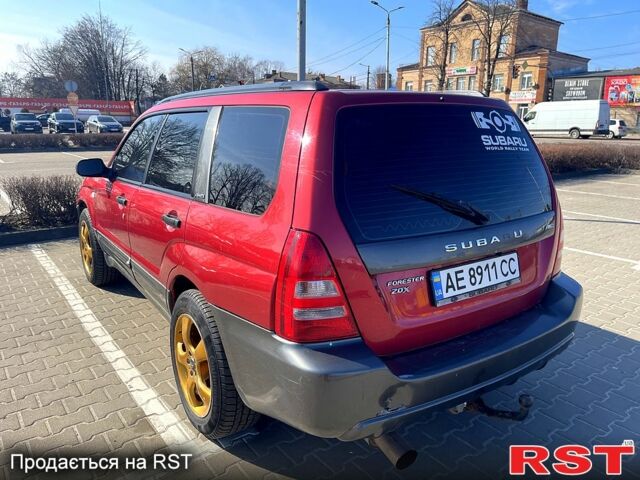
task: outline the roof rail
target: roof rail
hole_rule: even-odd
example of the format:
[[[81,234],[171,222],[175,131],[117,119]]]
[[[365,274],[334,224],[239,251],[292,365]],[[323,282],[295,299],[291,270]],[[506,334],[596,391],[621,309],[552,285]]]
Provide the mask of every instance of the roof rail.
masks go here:
[[[318,81],[288,81],[284,82],[278,82],[258,84],[254,84],[226,87],[222,87],[195,91],[168,97],[158,102],[158,104],[165,103],[171,101],[201,97],[245,93],[274,92],[281,91],[322,91],[329,90],[329,87],[323,83]]]

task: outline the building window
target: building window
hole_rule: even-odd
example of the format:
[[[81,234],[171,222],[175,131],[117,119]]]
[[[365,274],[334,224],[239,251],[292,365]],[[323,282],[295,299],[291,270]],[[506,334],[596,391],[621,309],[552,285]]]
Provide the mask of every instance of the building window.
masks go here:
[[[446,81],[446,90],[453,90],[453,80],[452,78],[448,78]]]
[[[426,50],[426,64],[427,66],[431,66],[435,65],[435,47],[433,46],[428,46]]]
[[[479,59],[480,55],[480,40],[475,38],[472,42],[471,55],[471,59],[472,61],[476,61]]]
[[[476,76],[470,76],[468,80],[468,90],[473,91],[475,91],[477,86],[477,80]]]
[[[504,78],[502,74],[497,74],[499,75],[494,75],[493,80],[492,90],[495,91],[500,92],[504,91]]]
[[[406,83],[405,81],[405,86],[404,90],[407,91],[413,91],[413,82],[411,81],[407,81]]]
[[[456,63],[457,57],[457,43],[452,43],[450,44],[449,53],[449,63]]]
[[[509,36],[507,35],[502,35],[499,40],[498,51],[498,56],[502,58],[506,56],[508,52]]]
[[[532,88],[533,84],[533,73],[529,72],[525,73],[522,73],[520,77],[520,89],[523,90]]]
[[[456,79],[456,90],[464,90],[465,88],[465,78],[463,77],[461,77]]]
[[[433,81],[431,80],[425,80],[424,83],[424,91],[427,92],[432,92],[434,88]]]

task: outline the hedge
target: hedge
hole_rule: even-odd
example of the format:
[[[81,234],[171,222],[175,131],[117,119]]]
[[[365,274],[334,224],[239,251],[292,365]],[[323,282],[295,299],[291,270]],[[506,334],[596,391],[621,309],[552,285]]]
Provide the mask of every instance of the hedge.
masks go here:
[[[600,141],[586,141],[582,144],[574,142],[560,143],[543,143],[538,145],[546,162],[553,173],[559,173],[595,169],[606,169],[614,171],[635,170],[640,170],[640,141],[613,141],[604,140]]]
[[[107,133],[103,134],[28,134],[0,135],[0,151],[10,152],[11,150],[37,149],[62,149],[85,148],[115,148],[123,137],[123,133]]]

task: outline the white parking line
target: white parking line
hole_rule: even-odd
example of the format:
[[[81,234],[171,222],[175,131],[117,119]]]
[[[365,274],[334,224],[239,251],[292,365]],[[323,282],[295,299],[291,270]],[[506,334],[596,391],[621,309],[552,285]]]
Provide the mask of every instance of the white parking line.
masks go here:
[[[620,185],[631,186],[640,187],[640,184],[613,181],[603,180],[593,179],[588,181],[595,183],[605,183],[609,184]]]
[[[177,445],[184,446],[189,445],[194,450],[198,450],[197,434],[184,425],[172,409],[161,399],[159,395],[146,381],[139,370],[134,366],[84,301],[81,296],[48,255],[39,245],[30,245],[29,248],[52,280],[91,339],[110,363],[120,379],[128,388],[132,398],[145,414],[152,426],[170,449]],[[217,447],[211,443],[207,448],[213,452]]]
[[[600,218],[618,221],[634,224],[640,224],[640,221],[623,218],[603,215],[593,214],[582,212],[573,211],[567,210],[563,210],[563,213],[567,213],[575,215],[587,216],[591,217]]]
[[[584,250],[567,247],[564,247],[564,250],[583,254],[593,256],[604,258],[617,261],[633,264],[633,269],[640,271],[640,261],[614,256]]]
[[[640,200],[640,197],[635,197],[621,196],[606,194],[591,192],[582,191],[576,190],[560,189],[556,189],[557,191],[567,193],[585,194],[586,195],[600,196],[619,199],[636,200]]]
[[[89,157],[86,157],[82,156],[67,152],[60,152],[60,153],[71,156],[82,159],[86,159]]]

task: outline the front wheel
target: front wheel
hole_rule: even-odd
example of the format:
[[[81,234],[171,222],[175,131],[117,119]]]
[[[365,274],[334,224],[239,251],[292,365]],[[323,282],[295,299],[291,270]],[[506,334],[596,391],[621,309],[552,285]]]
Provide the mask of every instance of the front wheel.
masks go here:
[[[247,407],[240,397],[234,383],[211,306],[198,290],[187,290],[178,297],[172,313],[170,328],[170,342],[173,370],[181,401],[189,419],[196,429],[211,440],[218,439],[244,431],[256,423],[260,415]]]
[[[581,138],[580,137],[580,133],[579,129],[573,128],[575,129],[570,130],[569,134],[570,138],[575,139]]]

